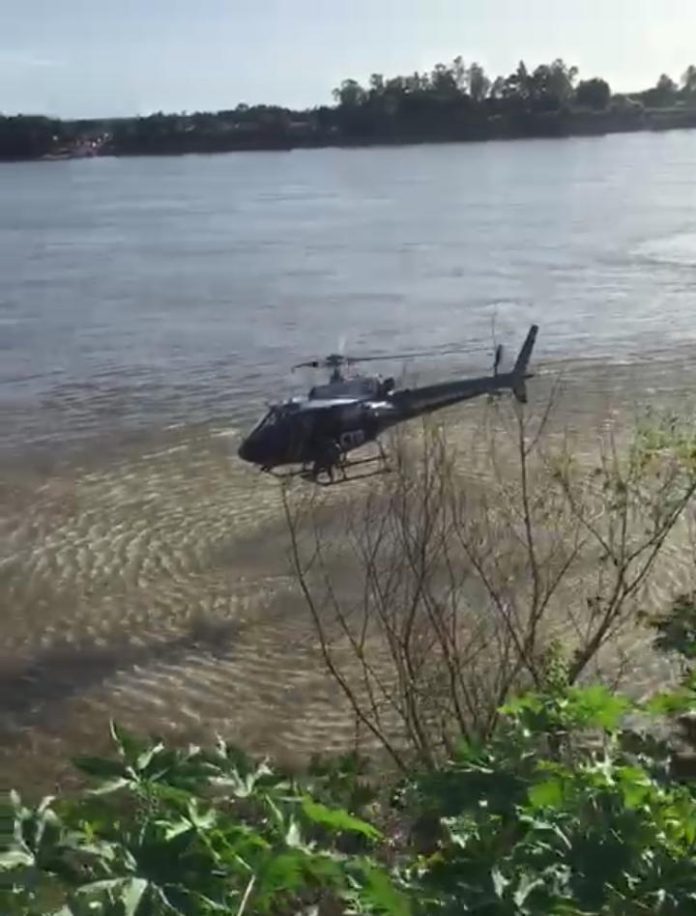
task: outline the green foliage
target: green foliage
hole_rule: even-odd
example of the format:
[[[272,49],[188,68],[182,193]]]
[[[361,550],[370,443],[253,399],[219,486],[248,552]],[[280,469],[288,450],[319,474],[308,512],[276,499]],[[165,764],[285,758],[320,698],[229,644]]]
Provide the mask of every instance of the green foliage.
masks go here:
[[[336,758],[325,758],[317,756],[313,758],[308,769],[315,799],[338,804],[351,813],[364,815],[368,807],[376,801],[377,797],[373,779],[374,775],[369,760],[354,753],[350,753]]]
[[[696,802],[687,787],[658,777],[652,770],[648,751],[661,752],[661,746],[619,729],[630,705],[599,686],[525,698],[506,707],[504,724],[493,741],[483,749],[464,744],[449,769],[416,782],[412,804],[425,815],[434,813],[441,828],[426,855],[410,867],[425,892],[421,912],[513,914],[576,914],[691,913],[696,905]],[[635,737],[632,747],[626,736]]]
[[[0,855],[0,912],[9,916],[211,916],[215,914],[385,914],[389,916],[476,913],[504,916],[516,914],[688,914],[696,911],[696,790],[670,773],[670,748],[664,741],[626,728],[627,716],[662,716],[695,701],[691,683],[640,707],[600,686],[570,687],[561,680],[543,692],[524,696],[502,708],[499,727],[486,745],[463,741],[447,765],[426,774],[412,773],[392,792],[368,790],[365,763],[352,755],[336,761],[315,761],[304,777],[291,779],[222,742],[210,750],[166,748],[161,741],[143,742],[113,725],[114,758],[82,758],[77,765],[93,779],[86,791],[73,798],[47,798],[31,808],[11,794],[7,816],[10,837]],[[369,822],[357,809],[373,811]]]
[[[0,891],[0,911],[14,914],[55,913],[64,916],[155,916],[171,914],[255,913],[300,912],[327,897],[356,903],[362,913],[407,913],[405,900],[387,872],[366,855],[345,856],[338,848],[339,839],[355,834],[368,850],[380,837],[379,830],[346,811],[312,799],[305,788],[222,742],[212,750],[166,748],[162,742],[142,742],[113,724],[115,759],[80,758],[76,765],[96,782],[78,799],[47,799],[34,809],[23,806],[19,798],[13,797],[13,839],[0,861],[7,890]]]
[[[657,633],[654,643],[658,650],[667,653],[675,653],[690,662],[696,661],[696,596],[689,594],[679,595],[666,614],[652,619],[651,623]]]

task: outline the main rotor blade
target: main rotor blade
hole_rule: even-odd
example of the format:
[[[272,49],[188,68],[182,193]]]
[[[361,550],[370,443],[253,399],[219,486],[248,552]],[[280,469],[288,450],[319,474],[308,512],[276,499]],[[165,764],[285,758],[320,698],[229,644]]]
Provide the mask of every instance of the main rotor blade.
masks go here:
[[[335,364],[352,364],[377,361],[389,361],[431,356],[432,357],[459,354],[465,355],[475,353],[489,352],[489,347],[480,347],[470,348],[456,346],[438,349],[434,348],[397,353],[398,354],[369,355],[361,356],[334,354],[330,357],[305,361],[293,366],[293,370],[304,367],[315,368],[333,368]]]
[[[381,355],[370,355],[361,357],[355,356],[349,356],[345,357],[346,361],[352,363],[376,361],[382,361],[397,360],[429,356],[440,356],[458,354],[466,354],[484,352],[489,352],[490,348],[486,347],[468,348],[453,347],[441,349],[433,349]]]

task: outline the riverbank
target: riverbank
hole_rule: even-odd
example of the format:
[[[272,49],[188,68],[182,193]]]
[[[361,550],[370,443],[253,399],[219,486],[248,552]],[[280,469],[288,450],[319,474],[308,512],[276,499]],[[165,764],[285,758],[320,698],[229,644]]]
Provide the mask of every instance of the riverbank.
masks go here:
[[[670,108],[651,108],[629,104],[600,111],[585,109],[565,109],[557,111],[516,111],[489,115],[483,111],[470,113],[466,118],[438,119],[425,125],[394,119],[341,124],[339,118],[326,116],[327,108],[307,113],[295,113],[279,109],[264,122],[241,120],[235,112],[206,115],[153,115],[142,118],[94,121],[62,122],[33,118],[0,118],[0,161],[55,161],[101,157],[178,155],[311,149],[502,141],[506,140],[564,138],[656,131],[696,129],[696,106],[682,105]]]
[[[584,111],[563,113],[530,114],[484,118],[457,125],[444,125],[440,128],[426,132],[407,128],[397,128],[348,135],[339,131],[322,132],[309,123],[283,135],[269,139],[261,137],[231,135],[205,139],[176,127],[167,135],[146,143],[112,141],[105,144],[98,154],[107,156],[174,155],[266,151],[290,151],[298,149],[357,148],[389,146],[479,142],[511,141],[527,139],[560,139],[628,133],[696,129],[696,108],[667,110],[640,110],[621,113]]]

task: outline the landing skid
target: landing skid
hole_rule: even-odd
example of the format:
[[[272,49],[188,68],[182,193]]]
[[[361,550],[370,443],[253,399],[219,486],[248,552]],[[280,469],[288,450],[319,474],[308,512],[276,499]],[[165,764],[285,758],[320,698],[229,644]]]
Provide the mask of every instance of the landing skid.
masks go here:
[[[386,456],[380,455],[374,457],[345,462],[337,467],[342,476],[335,478],[331,472],[323,471],[323,479],[319,474],[315,474],[311,469],[300,471],[300,476],[307,481],[323,487],[334,486],[381,475],[390,472],[391,468],[386,465]],[[375,464],[380,465],[364,473],[347,473],[349,469]]]
[[[323,468],[317,473],[312,465],[304,465],[300,468],[292,471],[278,472],[271,468],[262,468],[261,471],[267,473],[281,481],[297,478],[313,483],[319,486],[330,486],[380,475],[392,471],[387,463],[388,457],[380,447],[380,454],[371,457],[349,461],[344,460],[329,469]],[[381,465],[365,473],[347,473],[350,469],[377,464]],[[342,476],[335,478],[336,470]]]
[[[278,472],[271,468],[260,468],[261,473],[265,473],[279,480],[289,480],[298,477],[304,477],[308,472],[304,468],[292,471]]]

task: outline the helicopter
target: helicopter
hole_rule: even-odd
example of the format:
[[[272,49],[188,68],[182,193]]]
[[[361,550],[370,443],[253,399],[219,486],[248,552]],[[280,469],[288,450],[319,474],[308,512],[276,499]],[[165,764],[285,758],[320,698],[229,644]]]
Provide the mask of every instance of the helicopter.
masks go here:
[[[494,395],[509,389],[520,404],[527,402],[526,381],[534,376],[527,371],[538,330],[538,325],[532,325],[511,371],[501,373],[499,369],[503,353],[502,345],[496,347],[492,374],[488,376],[455,379],[413,388],[397,388],[394,378],[383,379],[380,375],[359,375],[347,378],[341,370],[344,366],[371,361],[419,356],[418,352],[388,357],[355,357],[336,354],[298,364],[294,367],[328,368],[332,372],[326,384],[313,387],[305,397],[296,397],[273,405],[243,440],[238,450],[241,459],[277,476],[292,476],[297,473],[316,483],[335,483],[335,470],[341,471],[344,482],[355,478],[347,475],[347,468],[379,461],[386,470],[387,457],[378,437],[395,425],[449,406],[484,395]],[[348,454],[368,443],[375,443],[380,454],[361,460],[348,460]],[[300,464],[300,471],[280,474],[275,469]]]

